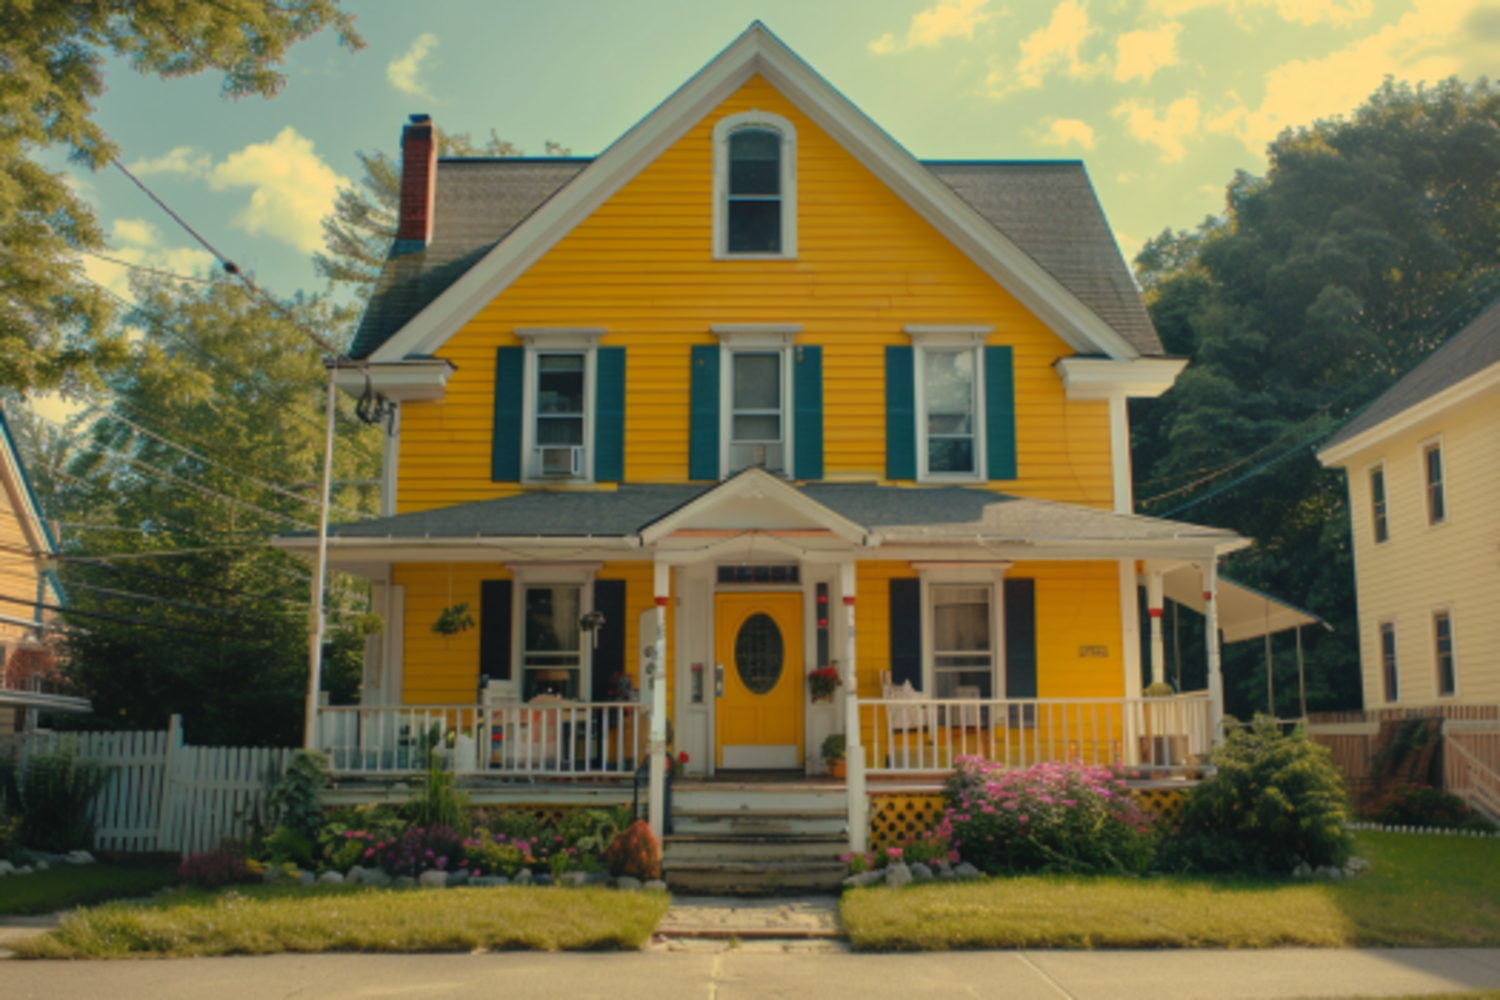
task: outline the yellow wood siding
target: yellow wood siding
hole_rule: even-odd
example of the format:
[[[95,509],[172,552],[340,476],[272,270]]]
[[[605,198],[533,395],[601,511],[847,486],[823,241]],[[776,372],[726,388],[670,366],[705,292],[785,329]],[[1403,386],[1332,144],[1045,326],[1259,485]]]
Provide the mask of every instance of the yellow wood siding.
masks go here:
[[[1456,702],[1494,704],[1500,701],[1500,587],[1496,586],[1500,549],[1500,400],[1492,395],[1394,437],[1347,460],[1357,582],[1361,656],[1365,708],[1385,706],[1378,629],[1387,620],[1396,624],[1400,705],[1425,705]],[[1447,523],[1428,526],[1422,449],[1425,443],[1441,438],[1446,479]],[[1438,698],[1433,613],[1441,608],[1451,610],[1458,688],[1456,698]],[[1370,466],[1384,461],[1389,541],[1375,545],[1369,483]]]
[[[596,211],[457,333],[439,353],[458,366],[443,401],[404,404],[398,504],[402,513],[506,495],[518,487],[489,481],[495,348],[519,343],[513,330],[529,326],[602,326],[612,331],[601,343],[627,346],[625,478],[637,482],[685,481],[689,424],[689,352],[691,345],[717,343],[708,330],[712,323],[786,322],[803,324],[798,343],[825,346],[825,474],[828,479],[884,477],[884,346],[909,343],[904,324],[992,324],[991,344],[1010,344],[1014,351],[1020,479],[996,487],[1017,494],[1108,507],[1112,504],[1107,403],[1067,401],[1052,363],[1072,350],[759,76],[755,77]],[[798,259],[785,261],[715,261],[712,256],[712,129],[720,117],[756,108],[785,116],[798,128]]]
[[[29,620],[35,616],[35,604],[38,594],[39,566],[32,554],[34,542],[22,526],[19,493],[22,485],[5,482],[4,472],[0,469],[0,596],[7,599],[0,602],[0,615]],[[7,653],[31,631],[22,627],[0,621],[0,646],[6,647]],[[3,669],[3,657],[0,657],[0,669]],[[9,710],[0,710],[1,715]]]

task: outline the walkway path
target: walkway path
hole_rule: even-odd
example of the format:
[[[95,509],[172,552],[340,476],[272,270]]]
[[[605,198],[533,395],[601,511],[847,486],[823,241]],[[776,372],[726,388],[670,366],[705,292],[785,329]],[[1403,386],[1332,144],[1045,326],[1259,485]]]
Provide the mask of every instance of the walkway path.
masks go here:
[[[837,939],[842,937],[837,897],[771,898],[722,897],[698,897],[677,895],[656,933],[659,938],[758,939]]]

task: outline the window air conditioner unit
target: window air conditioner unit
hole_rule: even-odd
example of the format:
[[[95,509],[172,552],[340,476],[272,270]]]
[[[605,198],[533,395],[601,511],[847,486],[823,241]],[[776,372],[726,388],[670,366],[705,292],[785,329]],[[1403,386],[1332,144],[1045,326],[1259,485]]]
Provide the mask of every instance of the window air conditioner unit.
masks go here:
[[[543,446],[538,449],[541,455],[541,475],[546,476],[578,476],[581,471],[581,455],[583,448],[576,446]]]

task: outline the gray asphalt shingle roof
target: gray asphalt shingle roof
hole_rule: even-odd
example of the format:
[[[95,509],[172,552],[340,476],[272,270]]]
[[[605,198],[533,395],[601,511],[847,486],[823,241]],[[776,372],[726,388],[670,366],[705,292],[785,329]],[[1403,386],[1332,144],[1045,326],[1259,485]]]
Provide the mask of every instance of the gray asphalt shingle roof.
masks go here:
[[[803,495],[863,528],[907,536],[917,534],[935,541],[983,537],[1017,540],[1139,541],[1191,537],[1237,537],[1234,532],[1041,500],[1024,499],[974,487],[906,488],[866,484],[812,484],[796,487]],[[331,527],[330,537],[344,539],[449,539],[491,537],[632,537],[715,486],[623,484],[615,491],[539,490],[497,499]]]
[[[1082,163],[1075,162],[931,162],[923,165],[1144,355],[1162,355],[1161,344],[1111,232]],[[350,349],[352,357],[366,357],[390,338],[593,161],[582,158],[543,159],[499,158],[495,159],[445,159],[438,162],[433,242],[424,250],[389,256]]]
[[[1497,303],[1457,334],[1351,420],[1322,447],[1326,450],[1358,436],[1500,361],[1500,303]]]

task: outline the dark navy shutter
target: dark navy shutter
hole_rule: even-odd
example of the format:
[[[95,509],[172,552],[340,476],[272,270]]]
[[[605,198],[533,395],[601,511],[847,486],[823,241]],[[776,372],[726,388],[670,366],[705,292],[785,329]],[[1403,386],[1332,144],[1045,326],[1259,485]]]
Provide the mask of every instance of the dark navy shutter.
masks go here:
[[[594,426],[594,479],[599,482],[621,481],[624,477],[625,422],[625,347],[600,347],[596,353],[596,378]]]
[[[492,482],[512,482],[521,480],[522,458],[525,349],[521,347],[502,347],[497,349],[494,392],[494,415],[492,449]]]
[[[604,615],[604,623],[597,632],[597,644],[592,653],[592,698],[593,702],[609,702],[614,676],[626,672],[626,580],[595,580],[593,591],[593,609]]]
[[[480,660],[479,673],[493,681],[509,681],[512,675],[511,667],[513,636],[512,628],[513,584],[511,580],[487,580],[481,582],[480,620]]]
[[[720,471],[720,348],[716,345],[699,345],[691,347],[691,382],[689,461],[688,479],[718,481]]]
[[[889,617],[891,681],[896,687],[908,681],[916,691],[922,690],[922,659],[921,593],[920,580],[903,578],[889,580]]]
[[[906,346],[886,346],[886,478],[893,480],[912,480],[917,478],[914,355],[913,348]]]
[[[1013,480],[1017,478],[1017,457],[1014,380],[1012,350],[1008,345],[984,348],[985,379],[987,478],[991,480]]]
[[[824,473],[823,456],[823,407],[822,348],[817,346],[799,346],[794,351],[794,478],[805,481],[822,479]]]
[[[1037,698],[1037,670],[1035,592],[1035,580],[1026,578],[1009,578],[1004,581],[1004,602],[1006,662],[1005,667],[1005,697],[1010,698]]]

